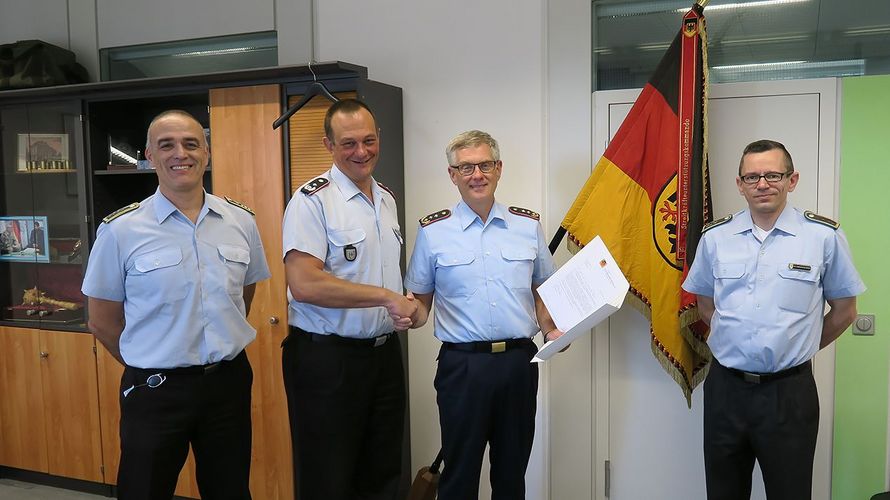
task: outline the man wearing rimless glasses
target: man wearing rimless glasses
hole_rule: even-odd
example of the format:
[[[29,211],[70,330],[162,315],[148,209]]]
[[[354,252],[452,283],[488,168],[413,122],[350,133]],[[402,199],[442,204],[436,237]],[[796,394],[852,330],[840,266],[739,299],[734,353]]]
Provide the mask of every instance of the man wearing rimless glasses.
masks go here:
[[[748,145],[743,151],[736,183],[740,194],[746,199],[749,208],[706,225],[692,267],[682,288],[697,295],[700,316],[711,328],[707,341],[714,358],[704,386],[704,459],[708,500],[748,500],[752,489],[752,470],[756,458],[762,471],[767,497],[789,500],[810,499],[819,414],[818,397],[810,360],[843,333],[856,317],[856,297],[866,289],[854,267],[845,237],[836,222],[808,211],[802,212],[787,204],[787,195],[795,189],[800,177],[784,144],[764,139]],[[825,301],[832,308],[824,315]]]
[[[538,349],[531,339],[541,330],[546,341],[561,336],[535,289],[556,270],[536,213],[523,207],[506,207],[495,201],[495,191],[503,169],[497,142],[487,133],[475,130],[458,135],[446,148],[450,179],[457,186],[462,199],[454,208],[437,211],[421,219],[417,239],[405,279],[405,287],[415,294],[418,310],[413,327],[426,323],[435,295],[436,309],[434,335],[442,342],[435,381],[440,420],[444,466],[438,492],[439,500],[472,500],[478,496],[482,456],[488,444],[490,457],[492,500],[525,499],[525,474],[533,442],[538,378],[537,365],[529,362]]]

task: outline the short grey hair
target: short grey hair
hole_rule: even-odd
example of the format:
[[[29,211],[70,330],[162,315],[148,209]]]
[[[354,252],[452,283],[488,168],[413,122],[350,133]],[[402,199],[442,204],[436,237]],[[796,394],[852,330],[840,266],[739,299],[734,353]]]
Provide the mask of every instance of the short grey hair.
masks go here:
[[[469,130],[458,135],[451,140],[446,148],[446,155],[449,165],[455,165],[455,160],[456,152],[462,149],[479,146],[484,144],[489,146],[492,154],[492,160],[496,161],[500,161],[500,157],[498,143],[492,136],[485,132],[477,130]]]

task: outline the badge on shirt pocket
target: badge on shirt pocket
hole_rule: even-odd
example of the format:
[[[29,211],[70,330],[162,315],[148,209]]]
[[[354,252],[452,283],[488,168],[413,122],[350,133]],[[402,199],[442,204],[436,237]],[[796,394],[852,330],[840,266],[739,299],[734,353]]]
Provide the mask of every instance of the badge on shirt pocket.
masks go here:
[[[354,245],[350,244],[344,247],[344,258],[350,262],[354,261],[357,257],[357,249]]]

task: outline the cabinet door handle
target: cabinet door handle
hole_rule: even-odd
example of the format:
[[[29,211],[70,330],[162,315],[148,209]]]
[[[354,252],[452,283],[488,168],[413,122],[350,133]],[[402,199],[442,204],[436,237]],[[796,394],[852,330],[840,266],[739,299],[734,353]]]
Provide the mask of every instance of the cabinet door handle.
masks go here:
[[[277,325],[279,322],[279,318],[275,316],[271,316],[269,319],[269,323],[272,325]]]
[[[40,353],[40,357],[46,359],[44,358],[48,358],[49,354],[48,352],[42,351]]]

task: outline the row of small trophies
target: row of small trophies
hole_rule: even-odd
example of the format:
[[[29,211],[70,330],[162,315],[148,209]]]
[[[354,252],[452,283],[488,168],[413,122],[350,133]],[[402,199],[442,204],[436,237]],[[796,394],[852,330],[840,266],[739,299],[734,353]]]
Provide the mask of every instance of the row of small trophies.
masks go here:
[[[24,171],[28,172],[35,171],[64,170],[70,170],[71,168],[70,160],[28,160],[22,169],[20,165],[19,171]]]

